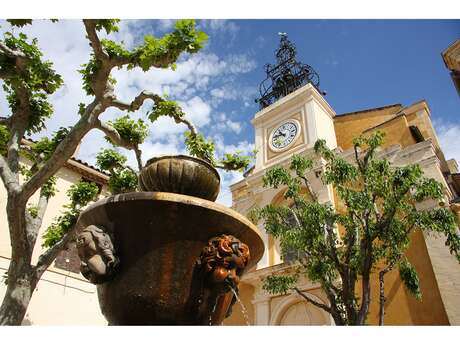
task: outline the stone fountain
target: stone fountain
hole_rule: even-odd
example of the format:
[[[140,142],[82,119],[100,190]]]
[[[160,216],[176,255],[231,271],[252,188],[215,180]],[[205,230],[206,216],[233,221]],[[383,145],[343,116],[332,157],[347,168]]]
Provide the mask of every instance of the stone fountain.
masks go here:
[[[168,156],[150,160],[141,172],[139,182],[142,192],[120,194],[95,202],[83,212],[78,221],[77,246],[81,262],[81,272],[90,281],[96,285],[101,309],[110,325],[219,325],[230,315],[241,275],[259,261],[263,253],[263,242],[257,228],[248,220],[238,213],[215,202],[220,186],[220,178],[216,170],[204,160],[186,156]]]

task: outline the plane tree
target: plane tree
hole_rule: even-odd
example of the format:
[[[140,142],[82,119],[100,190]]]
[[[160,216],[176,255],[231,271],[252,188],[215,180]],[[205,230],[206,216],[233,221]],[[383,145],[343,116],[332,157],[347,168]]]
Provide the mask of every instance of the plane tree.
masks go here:
[[[56,174],[72,156],[79,144],[91,130],[95,129],[103,132],[107,140],[116,147],[123,147],[134,152],[138,169],[127,166],[125,157],[114,149],[105,150],[98,155],[97,164],[110,174],[109,189],[116,194],[137,189],[137,174],[143,165],[140,147],[148,135],[148,125],[161,116],[170,116],[179,124],[184,123],[188,128],[186,145],[191,154],[207,160],[219,167],[231,170],[245,169],[250,158],[229,153],[220,160],[214,159],[214,144],[199,133],[176,102],[165,97],[145,90],[129,101],[119,99],[114,90],[115,81],[111,71],[123,68],[131,69],[138,68],[145,72],[153,68],[176,69],[175,64],[181,54],[195,54],[202,48],[208,36],[197,29],[194,20],[178,20],[173,30],[162,37],[146,36],[140,45],[129,50],[120,43],[100,36],[103,31],[109,34],[118,30],[118,19],[84,19],[82,29],[91,48],[89,60],[81,67],[82,87],[92,100],[75,108],[75,122],[72,126],[60,129],[48,137],[44,136],[31,144],[24,141],[25,136],[42,133],[45,129],[45,121],[55,115],[49,97],[63,85],[64,80],[53,67],[52,62],[45,60],[36,38],[31,39],[23,33],[6,32],[0,42],[0,74],[10,113],[0,115],[0,176],[7,193],[6,211],[11,247],[11,258],[6,278],[7,288],[0,310],[0,325],[17,325],[21,324],[38,281],[49,266],[74,237],[75,224],[82,209],[97,196],[98,190],[94,183],[83,181],[76,184],[67,191],[70,202],[63,206],[61,213],[47,229],[44,235],[43,251],[35,263],[32,257],[49,199],[56,193]],[[141,108],[146,102],[152,104],[146,121],[132,119],[131,114]],[[109,109],[117,109],[122,114],[113,121],[102,121],[101,116]],[[31,20],[8,20],[12,27],[21,27],[33,24]]]

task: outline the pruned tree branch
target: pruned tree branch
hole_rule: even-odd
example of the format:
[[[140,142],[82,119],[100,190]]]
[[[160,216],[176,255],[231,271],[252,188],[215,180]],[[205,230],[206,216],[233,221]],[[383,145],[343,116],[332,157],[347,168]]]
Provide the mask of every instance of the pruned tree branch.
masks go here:
[[[42,275],[55,259],[59,252],[65,249],[66,247],[74,237],[76,233],[77,227],[75,226],[65,234],[60,241],[55,244],[55,245],[39,256],[38,261],[35,267],[35,280],[39,280]]]
[[[12,73],[13,72],[8,70],[2,69],[4,70],[0,69],[0,79],[6,79],[10,78],[15,75]]]
[[[119,133],[113,126],[106,122],[102,122],[98,118],[95,124],[95,128],[99,129],[100,130],[116,145],[124,147],[127,149],[134,149],[134,145],[130,143],[121,137]]]
[[[361,160],[359,158],[359,154],[358,150],[359,146],[356,144],[355,143],[354,148],[355,160],[358,166],[358,167],[362,173],[364,171],[363,168]]]
[[[379,324],[380,326],[384,325],[384,308],[385,302],[384,281],[384,275],[393,269],[395,262],[393,262],[387,266],[382,270],[379,273]]]
[[[142,152],[139,148],[138,145],[135,145],[134,149],[136,160],[138,165],[139,173],[143,168],[142,156]]]
[[[126,111],[135,111],[139,109],[143,104],[145,100],[149,99],[155,102],[156,103],[163,101],[162,97],[156,94],[144,90],[140,92],[140,94],[130,103],[126,103],[120,100],[116,99],[115,99],[111,102],[111,106],[117,107],[118,109]]]
[[[41,186],[44,183],[59,170],[62,165],[71,157],[84,135],[94,128],[99,115],[106,109],[101,103],[95,100],[87,106],[86,110],[79,120],[72,128],[66,137],[59,144],[51,156],[37,173],[32,176],[29,181],[24,184],[22,188],[22,195],[24,199],[28,200]]]
[[[142,159],[141,157],[142,153],[137,144],[133,144],[121,137],[119,133],[111,124],[97,120],[95,129],[96,128],[102,131],[115,145],[123,147],[134,151],[139,171],[143,168]]]
[[[116,99],[113,100],[110,105],[115,107],[121,110],[128,111],[135,111],[139,109],[142,105],[144,101],[148,99],[152,100],[156,104],[165,100],[162,97],[158,95],[144,90],[137,96],[135,98],[131,103],[126,103]],[[198,134],[196,128],[193,123],[183,117],[176,116],[172,115],[176,123],[182,123],[186,125],[192,134],[192,135],[196,136]]]
[[[87,33],[87,37],[94,52],[96,57],[101,60],[108,60],[109,58],[108,54],[105,52],[102,46],[96,31],[96,21],[93,19],[84,19],[83,21]]]
[[[15,178],[15,174],[11,171],[4,156],[0,155],[0,176],[3,182],[5,187],[8,192],[13,190],[13,188],[15,188],[19,187],[19,186]]]
[[[110,103],[110,105],[124,111],[137,111],[143,104],[148,99],[152,100],[156,105],[165,100],[162,97],[156,94],[144,90],[137,95],[131,103],[127,103],[115,98]],[[143,164],[141,154],[142,153],[138,146],[127,142],[121,138],[119,134],[115,128],[109,124],[105,123],[99,122],[96,127],[101,130],[116,144],[134,150],[139,171],[143,168]],[[193,135],[197,136],[197,130],[193,124],[182,116],[171,114],[176,123],[181,123],[185,124]]]
[[[363,324],[366,318],[369,309],[370,297],[370,271],[372,266],[373,252],[372,247],[372,243],[368,237],[363,241],[363,249],[361,250],[364,255],[365,259],[363,264],[362,277],[362,283],[361,281],[362,289],[361,306],[358,313],[358,320],[359,324]]]
[[[34,218],[26,209],[27,229],[27,238],[31,247],[35,245],[36,241],[40,228],[42,224],[43,218],[47,208],[49,199],[49,196],[45,195],[41,190],[39,199],[36,205],[36,214]]]
[[[318,199],[317,193],[314,192],[313,187],[312,187],[310,182],[305,176],[301,175],[302,176],[299,176],[304,183],[313,200],[315,201],[319,200]]]
[[[14,59],[22,59],[26,60],[27,58],[25,54],[20,51],[9,48],[4,42],[0,42],[0,51],[8,57]]]
[[[23,85],[15,88],[19,105],[11,117],[10,138],[7,147],[7,158],[8,166],[15,175],[15,179],[19,184],[19,153],[22,141],[29,121],[30,111],[30,95],[25,86]]]
[[[312,304],[324,310],[329,313],[331,313],[331,308],[326,305],[322,303],[318,302],[311,298],[307,295],[295,287],[294,290],[295,291],[302,297]]]

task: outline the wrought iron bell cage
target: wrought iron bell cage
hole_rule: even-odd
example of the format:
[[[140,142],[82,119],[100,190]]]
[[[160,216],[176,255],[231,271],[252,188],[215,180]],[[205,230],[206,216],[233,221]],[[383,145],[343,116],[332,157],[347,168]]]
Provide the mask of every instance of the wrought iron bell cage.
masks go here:
[[[278,100],[305,85],[310,83],[319,90],[319,76],[311,66],[296,61],[296,48],[293,43],[289,41],[286,33],[279,33],[280,37],[280,47],[275,51],[275,55],[277,62],[275,65],[267,64],[264,66],[267,78],[260,83],[259,90],[261,97],[255,100],[262,109],[272,104]]]

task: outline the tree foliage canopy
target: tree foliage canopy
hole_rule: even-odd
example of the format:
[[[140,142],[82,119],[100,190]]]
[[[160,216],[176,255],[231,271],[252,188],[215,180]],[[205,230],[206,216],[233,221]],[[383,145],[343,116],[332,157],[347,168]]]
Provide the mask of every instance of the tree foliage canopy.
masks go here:
[[[443,201],[443,185],[431,178],[425,178],[419,165],[391,166],[389,161],[376,155],[383,142],[383,135],[378,132],[368,137],[360,137],[354,140],[355,158],[352,163],[327,147],[324,140],[317,141],[314,147],[315,153],[326,161],[321,178],[324,184],[332,185],[342,206],[336,209],[331,204],[319,203],[310,186],[309,173],[313,166],[312,160],[298,155],[293,156],[289,169],[278,166],[269,170],[264,177],[264,187],[285,188],[284,197],[290,206],[270,205],[251,211],[254,221],[264,220],[266,232],[279,239],[283,254],[292,249],[298,253],[296,271],[288,275],[271,276],[264,281],[264,288],[273,294],[285,293],[296,286],[299,277],[304,274],[312,281],[320,283],[328,297],[329,305],[319,305],[331,314],[337,324],[365,324],[370,300],[370,274],[379,271],[386,273],[395,267],[399,268],[401,279],[410,293],[420,299],[421,295],[417,273],[404,254],[410,243],[410,234],[415,231],[444,234],[446,238],[446,245],[460,262],[460,242],[454,214],[447,208],[420,209],[420,203],[427,200]],[[359,280],[362,285],[361,297],[355,290]],[[305,196],[304,187],[310,191],[310,196]]]

